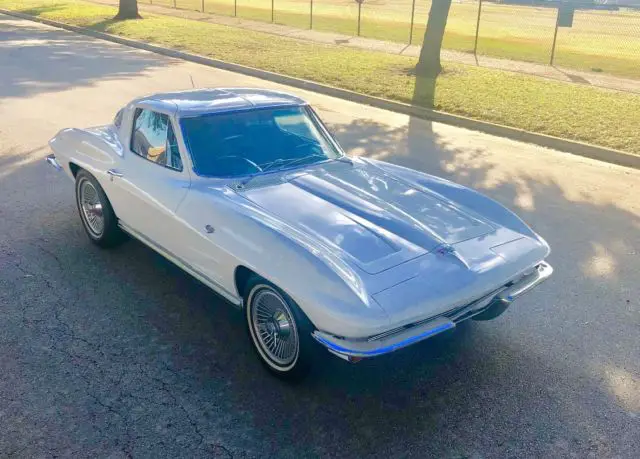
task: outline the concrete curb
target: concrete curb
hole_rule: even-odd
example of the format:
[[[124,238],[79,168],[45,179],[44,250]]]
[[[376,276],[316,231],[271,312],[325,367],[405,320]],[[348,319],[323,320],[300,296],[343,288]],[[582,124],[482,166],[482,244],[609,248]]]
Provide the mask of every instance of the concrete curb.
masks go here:
[[[619,165],[640,169],[640,157],[619,151],[575,141],[555,137],[441,112],[403,103],[380,98],[280,74],[189,53],[71,25],[0,8],[0,13],[56,27],[131,47],[224,70],[230,71],[262,79],[367,105],[412,116],[525,142]]]

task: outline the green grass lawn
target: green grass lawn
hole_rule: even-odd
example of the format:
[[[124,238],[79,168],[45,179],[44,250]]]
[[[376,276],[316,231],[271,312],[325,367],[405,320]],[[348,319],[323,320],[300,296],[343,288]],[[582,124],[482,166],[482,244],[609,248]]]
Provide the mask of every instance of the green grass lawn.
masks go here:
[[[160,44],[224,60],[332,85],[372,95],[410,103],[414,96],[416,79],[411,72],[417,61],[413,58],[307,42],[235,28],[165,16],[146,15],[145,19],[113,22],[116,8],[70,0],[0,0],[1,7],[131,38]],[[435,109],[528,130],[591,143],[640,154],[640,95],[552,81],[525,75],[469,66],[448,64],[435,85]]]
[[[573,27],[559,29],[557,41],[555,65],[582,70],[595,71],[640,79],[640,11],[623,10],[618,11],[580,10],[575,11]],[[489,56],[549,64],[557,11],[553,8],[548,8],[498,4],[485,2],[482,9],[478,47],[478,53]],[[361,36],[406,43],[409,38],[412,0],[365,0],[362,7]],[[443,46],[447,49],[469,52],[473,50],[478,9],[478,0],[453,1],[449,17]],[[353,0],[314,0],[313,29],[355,35],[357,31],[357,3]],[[274,22],[300,28],[309,28],[310,0],[274,0]],[[271,22],[271,0],[236,0],[238,17]],[[431,1],[416,1],[413,37],[413,44],[421,45]],[[234,0],[204,0],[205,12],[227,15],[234,15]],[[184,9],[202,10],[202,0],[175,0],[176,7]],[[174,0],[139,0],[140,2],[173,7]]]

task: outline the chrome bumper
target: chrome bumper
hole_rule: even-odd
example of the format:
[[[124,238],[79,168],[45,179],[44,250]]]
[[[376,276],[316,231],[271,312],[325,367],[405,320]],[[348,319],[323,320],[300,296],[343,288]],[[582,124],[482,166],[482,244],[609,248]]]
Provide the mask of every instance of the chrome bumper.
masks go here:
[[[416,343],[448,330],[455,328],[456,324],[462,321],[487,312],[494,308],[498,310],[498,315],[516,299],[551,276],[553,269],[548,263],[542,262],[531,271],[515,282],[510,283],[491,293],[465,306],[435,317],[367,338],[351,339],[334,336],[324,332],[316,331],[311,335],[332,353],[346,360],[353,361],[386,354]]]
[[[533,271],[523,277],[500,293],[498,296],[501,300],[511,302],[542,282],[550,277],[553,273],[553,269],[547,262],[543,262],[537,265]]]
[[[53,153],[48,155],[47,155],[45,159],[47,163],[48,163],[57,170],[62,172],[63,168],[57,160],[54,154]]]

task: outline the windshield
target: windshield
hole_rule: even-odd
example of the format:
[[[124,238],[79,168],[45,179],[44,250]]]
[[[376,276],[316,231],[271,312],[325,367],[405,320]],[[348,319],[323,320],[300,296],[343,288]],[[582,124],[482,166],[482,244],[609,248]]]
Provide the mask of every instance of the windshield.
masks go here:
[[[193,160],[195,172],[199,175],[217,177],[233,177],[271,171],[338,158],[342,155],[323,133],[320,128],[317,120],[307,107],[286,107],[284,108],[264,109],[218,114],[210,114],[194,117],[182,118],[180,122],[184,138]]]

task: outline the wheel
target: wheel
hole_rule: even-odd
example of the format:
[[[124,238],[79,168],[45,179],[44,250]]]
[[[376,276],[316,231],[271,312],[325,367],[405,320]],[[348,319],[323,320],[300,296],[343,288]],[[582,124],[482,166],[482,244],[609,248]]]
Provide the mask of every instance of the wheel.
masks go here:
[[[80,170],[76,177],[76,202],[83,226],[91,241],[97,245],[104,248],[116,246],[124,240],[124,234],[117,225],[117,218],[109,201],[101,186],[91,174],[84,170]]]
[[[311,334],[313,327],[308,319],[291,298],[279,288],[259,276],[254,276],[249,280],[245,289],[244,302],[247,328],[253,347],[261,361],[271,373],[280,378],[291,381],[300,380],[306,376],[311,366],[314,342]]]

